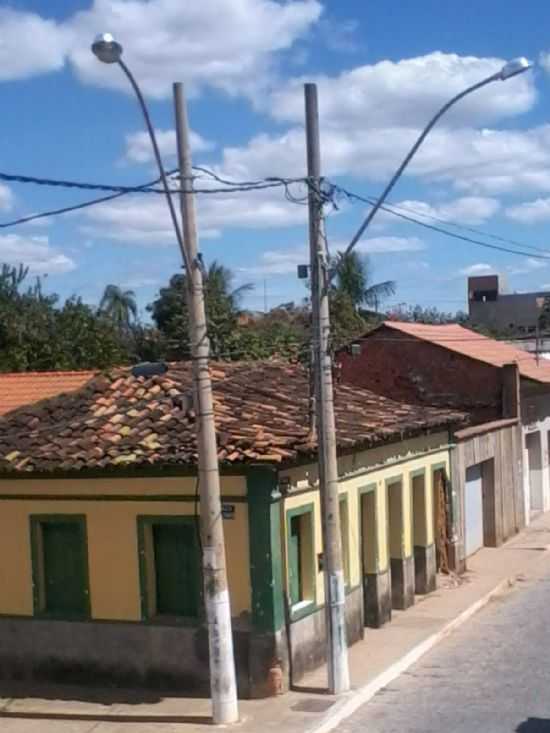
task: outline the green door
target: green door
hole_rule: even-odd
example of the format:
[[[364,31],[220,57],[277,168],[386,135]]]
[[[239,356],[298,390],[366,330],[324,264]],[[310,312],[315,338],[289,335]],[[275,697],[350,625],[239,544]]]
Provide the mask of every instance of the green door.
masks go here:
[[[300,538],[300,516],[291,517],[290,524],[289,553],[288,563],[289,561],[289,583],[290,601],[292,605],[299,603],[302,599],[301,555]]]
[[[44,580],[45,610],[50,613],[64,615],[86,615],[88,605],[86,577],[86,554],[84,538],[80,525],[75,522],[48,522],[42,524],[42,535],[44,566]]]
[[[194,527],[188,525],[165,523],[152,526],[155,562],[156,592],[156,610],[158,614],[194,617],[198,616],[199,588],[198,555],[196,549],[196,533]]]

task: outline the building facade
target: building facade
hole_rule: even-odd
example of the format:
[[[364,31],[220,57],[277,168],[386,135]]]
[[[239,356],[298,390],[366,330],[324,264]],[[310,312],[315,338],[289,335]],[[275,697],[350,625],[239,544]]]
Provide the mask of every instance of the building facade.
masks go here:
[[[358,356],[345,349],[339,355],[340,377],[344,383],[366,386],[379,394],[389,394],[411,403],[466,410],[474,426],[455,434],[451,468],[452,498],[449,503],[453,520],[448,534],[452,537],[452,558],[455,568],[463,569],[467,557],[483,545],[498,545],[528,523],[533,513],[549,509],[548,429],[550,377],[550,365],[504,343],[492,340],[456,325],[437,326],[409,323],[387,322],[359,341]]]
[[[0,420],[0,678],[177,689],[198,695],[208,691],[208,643],[202,596],[194,415],[190,398],[191,382],[188,367],[173,367],[163,376],[135,377],[126,370],[94,379],[76,392],[15,410]],[[309,425],[307,375],[298,366],[271,364],[213,366],[214,390],[222,485],[222,503],[239,693],[244,698],[270,694],[269,669],[280,664],[286,686],[326,660],[322,531],[316,452]],[[342,541],[346,581],[347,636],[350,644],[363,637],[365,624],[379,626],[390,619],[392,609],[410,606],[415,595],[435,588],[435,484],[449,473],[449,428],[465,418],[461,413],[396,403],[363,390],[341,386],[336,389]]]
[[[528,293],[516,293],[510,294],[502,292],[499,275],[468,277],[468,304],[469,318],[472,323],[501,332],[510,332],[520,334],[535,334],[544,308],[550,304],[550,291],[540,291]]]

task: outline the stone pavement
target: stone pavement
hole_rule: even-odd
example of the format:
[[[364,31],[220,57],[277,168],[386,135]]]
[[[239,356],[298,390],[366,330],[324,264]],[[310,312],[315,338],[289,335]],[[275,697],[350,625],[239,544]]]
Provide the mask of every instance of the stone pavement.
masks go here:
[[[392,622],[380,630],[366,629],[365,640],[350,649],[350,662],[353,691],[337,699],[323,692],[326,682],[326,670],[322,669],[302,679],[297,689],[281,697],[255,701],[240,701],[242,721],[233,727],[241,733],[300,733],[307,731],[323,733],[333,728],[418,659],[424,653],[497,594],[550,566],[550,514],[541,517],[522,533],[499,549],[485,548],[470,559],[468,571],[458,584],[444,577],[437,591],[428,596],[417,597],[415,606],[403,612],[395,612]],[[53,687],[31,690],[27,687],[0,684],[0,732],[5,733],[144,733],[204,733],[211,730],[208,700],[167,696],[129,691]]]

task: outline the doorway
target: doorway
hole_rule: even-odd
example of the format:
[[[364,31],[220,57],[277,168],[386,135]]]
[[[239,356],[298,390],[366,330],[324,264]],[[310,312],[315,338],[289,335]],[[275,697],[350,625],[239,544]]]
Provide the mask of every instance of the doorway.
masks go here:
[[[465,554],[467,558],[483,546],[483,502],[482,479],[482,469],[481,464],[477,464],[466,469],[465,494],[465,521],[464,525],[465,533]]]
[[[541,438],[540,431],[529,433],[525,436],[525,446],[527,453],[527,462],[529,485],[530,511],[532,515],[543,511],[542,461]]]

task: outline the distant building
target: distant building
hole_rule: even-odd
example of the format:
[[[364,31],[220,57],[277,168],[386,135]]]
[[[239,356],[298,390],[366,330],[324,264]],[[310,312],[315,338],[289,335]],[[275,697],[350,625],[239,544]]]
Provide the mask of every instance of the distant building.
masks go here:
[[[550,298],[550,291],[545,291],[507,294],[502,292],[498,275],[468,277],[468,296],[469,318],[472,323],[503,331],[514,331],[518,333],[534,333],[545,303],[545,298]]]

